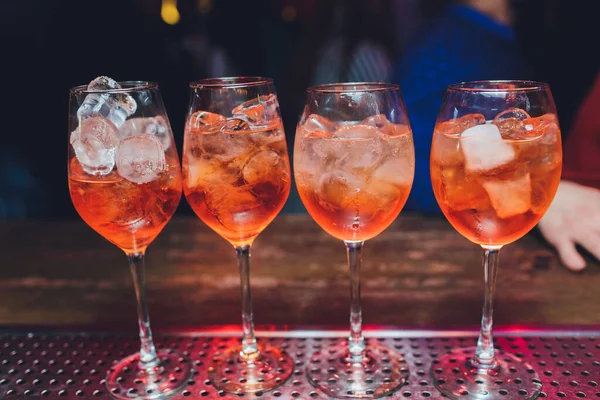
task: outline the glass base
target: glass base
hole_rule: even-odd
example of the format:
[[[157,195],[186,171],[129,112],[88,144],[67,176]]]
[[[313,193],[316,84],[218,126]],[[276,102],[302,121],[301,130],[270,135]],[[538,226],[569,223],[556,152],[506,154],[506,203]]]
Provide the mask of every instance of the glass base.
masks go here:
[[[278,348],[270,346],[259,346],[260,356],[253,360],[244,360],[240,355],[242,349],[241,345],[225,350],[224,352],[215,354],[212,365],[208,367],[208,376],[212,385],[219,390],[229,393],[238,394],[264,392],[275,389],[285,383],[292,373],[294,368],[294,362],[286,352]]]
[[[452,399],[496,399],[496,398],[525,400],[537,398],[541,392],[542,386],[539,376],[535,371],[532,366],[511,354],[496,350],[496,367],[484,369],[473,365],[471,361],[475,354],[475,347],[457,349],[438,358],[432,365],[431,373],[435,387],[445,396]]]
[[[139,368],[140,354],[136,353],[120,361],[111,368],[108,374],[106,385],[109,392],[114,397],[120,399],[166,399],[180,392],[187,384],[193,375],[192,363],[185,357],[178,353],[170,350],[158,350],[159,363],[150,374]]]
[[[407,382],[409,373],[407,363],[401,355],[377,343],[367,345],[362,358],[358,360],[352,360],[348,350],[347,342],[342,342],[334,346],[319,351],[313,354],[306,371],[309,382],[322,393],[335,398],[378,398],[391,394]]]

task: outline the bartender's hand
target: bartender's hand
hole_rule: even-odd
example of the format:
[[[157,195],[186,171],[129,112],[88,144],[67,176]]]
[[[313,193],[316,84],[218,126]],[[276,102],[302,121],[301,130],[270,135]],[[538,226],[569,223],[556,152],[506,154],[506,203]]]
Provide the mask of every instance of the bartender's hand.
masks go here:
[[[580,271],[586,267],[586,263],[583,257],[578,252],[575,246],[579,244],[600,260],[600,190],[564,180],[560,184],[554,200],[546,213],[539,223],[539,229],[548,242],[556,248],[564,265],[574,271]]]

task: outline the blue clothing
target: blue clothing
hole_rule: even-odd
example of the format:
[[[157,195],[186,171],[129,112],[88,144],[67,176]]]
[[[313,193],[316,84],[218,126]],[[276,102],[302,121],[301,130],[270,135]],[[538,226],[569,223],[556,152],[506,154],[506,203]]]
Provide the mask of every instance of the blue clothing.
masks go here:
[[[528,65],[521,59],[515,38],[510,29],[473,9],[462,6],[450,7],[443,16],[427,25],[423,35],[406,49],[401,58],[395,66],[391,81],[399,84],[407,109],[414,137],[416,163],[414,183],[405,209],[426,212],[440,212],[432,190],[429,168],[430,148],[434,125],[448,85],[463,81],[494,79],[527,79],[530,74]]]

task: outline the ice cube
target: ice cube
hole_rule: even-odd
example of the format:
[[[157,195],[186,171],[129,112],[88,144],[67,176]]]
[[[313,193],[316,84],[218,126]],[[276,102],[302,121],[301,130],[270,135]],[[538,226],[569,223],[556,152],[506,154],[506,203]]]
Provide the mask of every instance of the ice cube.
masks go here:
[[[222,126],[221,130],[229,133],[238,134],[242,134],[249,133],[250,129],[250,126],[247,121],[237,118],[228,119]]]
[[[346,208],[351,205],[359,192],[366,186],[364,182],[356,176],[345,171],[338,170],[324,173],[319,180],[315,195],[320,206],[330,211],[338,211]]]
[[[381,158],[383,151],[383,146],[377,128],[365,125],[349,125],[341,127],[334,132],[331,137],[326,137],[320,140],[315,141],[313,148],[315,153],[324,160],[335,160],[339,167],[346,170],[354,168],[361,169],[368,169],[374,167]]]
[[[438,193],[441,193],[443,201],[447,207],[455,211],[474,210],[479,212],[490,209],[490,202],[489,197],[476,176],[468,175],[461,166],[456,166],[448,167],[444,166],[441,171],[441,187],[438,187]]]
[[[509,179],[494,180],[486,181],[482,184],[490,199],[492,206],[499,218],[509,218],[527,212],[531,206],[531,181],[529,172]]]
[[[465,159],[465,167],[467,171],[487,171],[503,165],[511,161],[515,158],[515,152],[512,145],[503,141],[502,136],[497,126],[493,124],[484,124],[475,126],[466,130],[462,133],[460,142]]]
[[[127,137],[144,133],[153,134],[160,140],[164,150],[167,150],[171,144],[171,135],[169,126],[165,119],[161,116],[155,117],[139,117],[126,120],[119,130],[119,133],[121,140]]]
[[[302,125],[306,138],[321,138],[331,136],[337,127],[333,122],[326,118],[316,114],[310,114]]]
[[[128,93],[107,93],[102,91],[114,89],[120,89],[121,87],[117,82],[110,78],[102,76],[93,80],[87,87],[88,91],[98,91],[98,93],[91,93],[86,96],[82,104],[77,111],[77,117],[81,120],[97,116],[101,116],[109,119],[119,129],[127,118],[135,113],[137,109],[137,104],[133,98]]]
[[[106,76],[99,76],[90,82],[87,87],[88,90],[99,90],[118,89],[122,88],[120,84],[111,78]]]
[[[414,175],[414,162],[411,160],[403,160],[399,158],[395,158],[386,161],[379,165],[373,172],[370,177],[370,181],[377,181],[386,182],[398,186],[409,186],[412,184]]]
[[[248,230],[252,230],[262,228],[266,218],[262,214],[262,202],[253,195],[247,187],[231,186],[233,185],[215,183],[206,187],[204,192],[207,206],[209,210],[220,222],[224,226],[230,229],[238,231],[241,229]]]
[[[287,147],[285,135],[282,125],[277,128],[278,129],[259,132],[255,132],[250,136],[251,140],[259,146],[269,147],[271,150],[278,151],[282,153],[287,152]]]
[[[263,150],[253,155],[247,162],[242,170],[242,175],[245,181],[251,188],[252,193],[257,197],[262,198],[266,198],[278,196],[284,191],[289,184],[290,180],[288,164],[283,158],[273,151],[269,150]]]
[[[378,129],[378,133],[381,138],[386,139],[397,137],[407,134],[411,132],[409,125],[395,124],[390,122],[384,114],[378,114],[369,117],[361,121],[359,125],[363,125],[372,126]]]
[[[214,158],[222,162],[229,162],[243,155],[253,145],[247,135],[235,135],[223,132],[195,135],[190,136],[186,144],[187,150],[194,158],[207,157]]]
[[[93,181],[104,182],[108,182],[112,183],[121,181],[123,180],[114,167],[108,174],[102,175],[95,175],[91,176],[89,173],[84,170],[83,166],[76,156],[72,158],[69,164],[69,178],[78,181],[90,182]]]
[[[378,131],[376,127],[369,125],[361,125],[351,125],[339,127],[333,134],[333,138],[339,140],[350,140],[354,141],[363,140],[370,140],[378,137]]]
[[[467,114],[463,116],[443,122],[437,123],[435,129],[436,131],[449,136],[453,136],[460,135],[464,131],[475,126],[482,125],[486,123],[485,117],[481,114]]]
[[[530,118],[529,114],[523,110],[518,108],[510,108],[500,113],[494,118],[493,123],[498,127],[503,138],[508,139],[519,139],[527,135],[527,131],[523,121]]]
[[[414,164],[400,159],[390,159],[376,168],[368,179],[368,185],[364,191],[373,205],[377,204],[380,209],[392,205],[402,197],[403,192],[408,193],[408,189],[412,183],[414,174]]]
[[[355,125],[353,126],[347,126],[340,128],[334,132],[333,138],[330,142],[337,142],[341,145],[336,156],[336,160],[341,168],[346,169],[373,169],[381,159],[383,154],[383,144],[378,129],[374,127],[366,125]]]
[[[103,117],[98,116],[82,120],[80,124],[71,134],[70,141],[76,156],[85,172],[92,175],[106,175],[110,173],[115,164],[115,152],[119,143],[118,130],[111,121]]]
[[[533,180],[532,183],[531,209],[534,214],[544,215],[551,202],[553,198],[552,193],[549,193],[548,186],[548,182],[543,182]]]
[[[117,170],[122,177],[132,182],[140,184],[147,183],[158,177],[158,175],[166,169],[166,161],[163,147],[159,139],[155,136],[151,134],[141,134],[126,138],[120,142],[117,150],[116,157]]]
[[[332,137],[332,133],[330,132],[319,130],[313,130],[315,131],[307,132],[304,137],[308,139],[331,139]]]
[[[462,166],[465,161],[463,151],[461,147],[461,142],[457,136],[448,136],[435,131],[432,139],[431,158],[437,163],[444,167],[457,166]]]
[[[209,132],[211,133],[214,132],[219,131],[226,122],[226,118],[222,115],[205,111],[198,111],[193,113],[189,119],[189,124],[188,128],[191,133],[197,134]]]
[[[194,159],[184,164],[186,182],[186,186],[190,188],[200,188],[208,185],[217,184],[230,184],[232,185],[239,180],[239,171],[232,170],[223,165],[217,159],[197,158],[199,159]]]
[[[251,128],[266,128],[278,123],[279,119],[278,106],[278,102],[277,97],[273,94],[261,96],[243,103],[234,108],[232,112],[232,117],[246,121]]]
[[[365,125],[372,126],[378,128],[384,128],[390,124],[392,124],[391,123],[384,114],[377,114],[366,118],[366,119],[360,122],[361,125]]]
[[[552,144],[557,142],[560,136],[560,130],[558,120],[555,114],[551,113],[548,113],[538,117],[533,117],[522,121],[525,128],[525,134],[527,138],[531,138],[542,137],[542,144]]]
[[[499,124],[506,120],[512,120],[514,119],[522,121],[526,119],[530,118],[530,115],[525,111],[521,109],[512,107],[496,115],[494,119],[494,124]]]

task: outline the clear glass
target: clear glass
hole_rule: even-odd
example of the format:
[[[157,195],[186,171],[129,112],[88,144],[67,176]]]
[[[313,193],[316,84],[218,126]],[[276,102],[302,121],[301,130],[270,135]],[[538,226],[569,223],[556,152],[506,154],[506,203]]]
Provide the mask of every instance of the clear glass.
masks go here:
[[[75,208],[83,220],[94,230],[126,253],[132,274],[137,301],[139,332],[141,343],[140,351],[111,366],[106,382],[109,393],[118,398],[162,399],[170,397],[182,389],[192,375],[192,364],[185,356],[171,350],[157,350],[153,343],[146,301],[144,274],[144,256],[147,248],[173,216],[181,197],[181,177],[179,161],[167,115],[157,85],[149,82],[120,82],[122,89],[88,91],[86,86],[74,87],[70,92],[68,171],[70,195]],[[124,106],[135,102],[135,107],[124,113]]]
[[[309,88],[305,108],[297,127],[294,151],[294,173],[299,194],[310,215],[326,232],[345,242],[350,273],[350,334],[347,342],[315,353],[306,369],[310,383],[323,393],[336,398],[377,398],[391,394],[406,382],[408,375],[407,365],[401,355],[375,342],[366,343],[362,333],[362,319],[359,276],[364,241],[373,238],[384,230],[396,219],[407,200],[414,177],[414,148],[411,129],[398,86],[384,83],[351,83],[323,85]]]
[[[263,392],[279,387],[290,377],[293,370],[293,361],[286,352],[274,346],[257,344],[254,332],[250,285],[250,251],[253,240],[275,219],[289,196],[291,177],[286,141],[280,114],[278,101],[272,79],[257,77],[234,77],[201,80],[190,84],[191,94],[190,107],[186,122],[183,157],[183,183],[186,199],[199,218],[217,233],[233,245],[237,255],[241,284],[243,337],[240,345],[217,354],[209,368],[209,379],[215,387],[226,392],[237,394]]]
[[[562,163],[561,136],[554,102],[549,86],[543,83],[527,81],[478,81],[461,83],[449,86],[436,123],[432,143],[430,166],[433,189],[438,203],[446,218],[461,235],[482,247],[485,290],[481,331],[476,347],[454,350],[436,360],[431,371],[436,387],[446,396],[453,399],[476,399],[504,397],[507,389],[509,396],[521,399],[537,398],[541,390],[540,378],[531,365],[508,353],[494,349],[493,334],[493,303],[498,266],[499,253],[502,247],[519,239],[535,226],[547,210],[556,192],[560,178]]]

